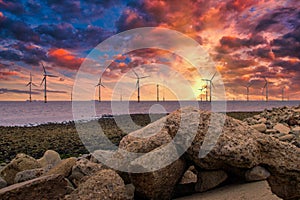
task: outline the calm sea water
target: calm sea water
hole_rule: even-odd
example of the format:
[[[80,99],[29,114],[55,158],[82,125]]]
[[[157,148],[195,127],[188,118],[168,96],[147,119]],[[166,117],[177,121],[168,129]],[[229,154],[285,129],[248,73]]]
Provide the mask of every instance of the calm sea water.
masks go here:
[[[66,122],[73,121],[72,102],[61,101],[44,103],[42,102],[4,102],[0,102],[0,126],[30,126],[52,122]],[[147,101],[138,103],[136,102],[114,102],[112,103],[107,101],[105,102],[89,102],[89,106],[91,104],[95,107],[95,111],[93,115],[88,117],[83,115],[83,120],[87,120],[100,117],[109,114],[120,115],[130,113],[135,114],[140,113],[144,114],[153,113],[169,113],[181,107],[191,105],[195,106],[198,102],[199,108],[206,110],[212,110],[211,103],[209,102],[201,102],[183,101],[185,102],[169,101],[163,102]],[[261,111],[267,108],[268,109],[275,107],[288,106],[296,106],[300,105],[300,101],[272,101],[268,102],[256,101],[228,101],[226,107],[226,112],[251,111]],[[212,107],[217,107],[221,105],[225,105],[224,102],[214,102]],[[84,114],[86,104],[82,103],[80,108]]]

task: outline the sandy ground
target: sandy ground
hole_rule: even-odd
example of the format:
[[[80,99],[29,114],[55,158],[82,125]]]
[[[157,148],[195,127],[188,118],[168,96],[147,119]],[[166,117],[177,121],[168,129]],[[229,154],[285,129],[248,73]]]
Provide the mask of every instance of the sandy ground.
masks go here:
[[[282,199],[276,196],[276,195],[272,193],[267,181],[260,181],[262,182],[244,183],[246,184],[236,185],[229,185],[203,193],[200,193],[185,197],[182,197],[175,200],[278,200]]]

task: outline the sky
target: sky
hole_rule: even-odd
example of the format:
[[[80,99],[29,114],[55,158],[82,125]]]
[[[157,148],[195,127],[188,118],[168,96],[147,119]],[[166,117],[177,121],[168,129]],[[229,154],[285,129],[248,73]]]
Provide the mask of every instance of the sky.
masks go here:
[[[43,76],[42,63],[46,68],[47,73],[58,77],[47,77],[47,84],[48,100],[69,100],[77,74],[84,62],[94,66],[94,70],[85,70],[86,74],[95,75],[102,74],[102,82],[104,86],[101,90],[102,100],[118,100],[122,94],[122,98],[136,99],[137,92],[135,76],[133,69],[141,76],[151,76],[141,80],[141,100],[156,100],[156,84],[159,83],[160,99],[163,95],[168,100],[179,98],[186,100],[205,98],[206,83],[200,79],[210,79],[215,71],[204,72],[201,77],[195,72],[195,68],[200,68],[205,66],[194,66],[185,59],[170,50],[158,49],[139,49],[134,51],[119,53],[112,51],[108,54],[99,55],[95,60],[90,54],[98,45],[117,34],[136,28],[153,27],[157,30],[156,35],[162,29],[168,29],[180,32],[198,42],[214,64],[218,74],[213,81],[215,88],[224,83],[225,96],[219,96],[213,91],[213,100],[246,100],[246,86],[251,83],[250,91],[250,100],[263,100],[265,93],[265,80],[268,80],[269,100],[282,100],[282,90],[285,99],[296,100],[300,98],[300,1],[296,0],[169,0],[162,1],[156,0],[66,0],[62,1],[54,0],[9,0],[0,0],[0,100],[7,101],[24,101],[28,99],[29,89],[26,85],[29,81],[31,72],[33,81],[37,86],[32,86],[32,96],[34,100],[43,100],[43,85],[40,86]],[[98,98],[97,82],[93,82],[93,89],[88,91],[94,99]],[[183,81],[187,81],[194,95],[185,94],[186,87]],[[176,43],[176,47],[186,48],[186,43]],[[107,64],[107,69],[102,65],[96,65],[97,61]],[[114,49],[116,44],[112,44],[109,48]],[[157,41],[154,33],[152,40]]]

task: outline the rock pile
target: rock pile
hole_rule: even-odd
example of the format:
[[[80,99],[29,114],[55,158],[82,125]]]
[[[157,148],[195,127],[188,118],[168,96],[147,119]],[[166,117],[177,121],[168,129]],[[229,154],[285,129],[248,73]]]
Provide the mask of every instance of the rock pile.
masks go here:
[[[42,158],[37,160],[25,154],[20,154],[0,171],[0,187],[0,199],[64,199],[68,200],[75,199],[118,199],[122,200],[143,199],[170,199],[195,193],[204,192],[223,184],[267,180],[273,193],[284,199],[295,200],[300,198],[300,149],[290,144],[281,142],[273,137],[259,132],[242,122],[227,116],[220,136],[207,135],[207,130],[212,127],[215,131],[218,121],[213,115],[221,117],[226,117],[221,114],[213,114],[209,112],[196,110],[192,108],[183,108],[151,124],[124,137],[120,143],[119,148],[115,153],[115,158],[121,155],[124,150],[137,153],[147,153],[135,156],[131,161],[118,163],[119,166],[126,165],[127,169],[144,169],[148,167],[145,163],[150,161],[157,166],[161,165],[164,160],[178,156],[175,161],[154,171],[139,173],[117,171],[100,163],[95,153],[76,158],[61,160],[57,153],[52,151],[47,151]],[[202,144],[207,140],[216,139],[210,152],[204,157],[199,156]],[[153,156],[158,151],[172,143],[175,148],[171,151],[158,157]],[[186,140],[192,140],[185,153],[181,154],[186,144]],[[178,129],[182,131],[182,138],[176,139]],[[186,136],[195,131],[195,135],[192,139]]]
[[[244,121],[253,128],[257,130],[262,133],[269,135],[278,139],[281,141],[290,143],[300,148],[300,106],[296,107],[288,107],[274,108],[269,110],[267,109],[261,113],[250,118],[245,119]]]

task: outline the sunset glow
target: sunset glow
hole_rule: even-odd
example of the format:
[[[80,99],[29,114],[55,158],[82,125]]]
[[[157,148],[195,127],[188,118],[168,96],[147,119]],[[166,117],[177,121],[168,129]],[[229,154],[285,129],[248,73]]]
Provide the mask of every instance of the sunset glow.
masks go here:
[[[24,101],[28,99],[28,91],[26,85],[32,72],[34,83],[39,86],[43,78],[42,62],[46,67],[48,73],[59,77],[47,78],[49,94],[49,100],[69,100],[77,72],[82,63],[93,48],[106,39],[121,32],[135,28],[146,27],[157,27],[157,36],[160,28],[166,28],[178,31],[192,38],[199,43],[208,54],[214,63],[219,75],[214,86],[218,88],[218,79],[223,79],[227,99],[246,100],[246,87],[249,82],[253,83],[250,89],[250,100],[261,100],[266,77],[269,83],[269,100],[281,100],[282,88],[285,88],[285,96],[291,100],[300,99],[300,1],[296,0],[189,0],[185,1],[179,0],[141,0],[135,1],[131,0],[91,1],[70,0],[62,1],[12,1],[2,0],[0,4],[0,25],[1,29],[0,56],[0,100],[9,100]],[[86,61],[95,67],[95,71],[87,71],[86,73],[98,73],[101,69],[97,65],[98,58],[110,65],[103,74],[102,80],[105,87],[102,91],[102,100],[119,100],[120,94],[113,99],[114,87],[121,78],[125,75],[123,92],[129,91],[129,87],[135,87],[136,80],[132,79],[133,74],[130,70],[135,69],[143,76],[150,75],[149,80],[152,84],[141,86],[142,100],[156,100],[156,83],[167,81],[170,86],[181,88],[181,84],[174,74],[178,73],[190,83],[195,96],[200,100],[201,96],[205,98],[205,89],[206,83],[201,78],[210,79],[213,73],[207,72],[207,77],[199,76],[195,71],[195,67],[179,56],[160,49],[141,49],[136,51],[113,55],[105,55]],[[33,87],[33,100],[43,100],[43,87]],[[164,93],[166,100],[173,100],[177,97],[172,92],[172,88],[165,88]],[[168,66],[169,71],[158,71],[161,65]],[[132,94],[128,94],[128,99],[134,100],[136,96],[136,91]],[[98,93],[96,88],[92,92],[97,100]],[[185,48],[187,44],[173,44]],[[186,96],[185,100],[193,100],[192,96]],[[223,100],[216,95],[214,100]],[[160,90],[161,100],[164,86]]]

